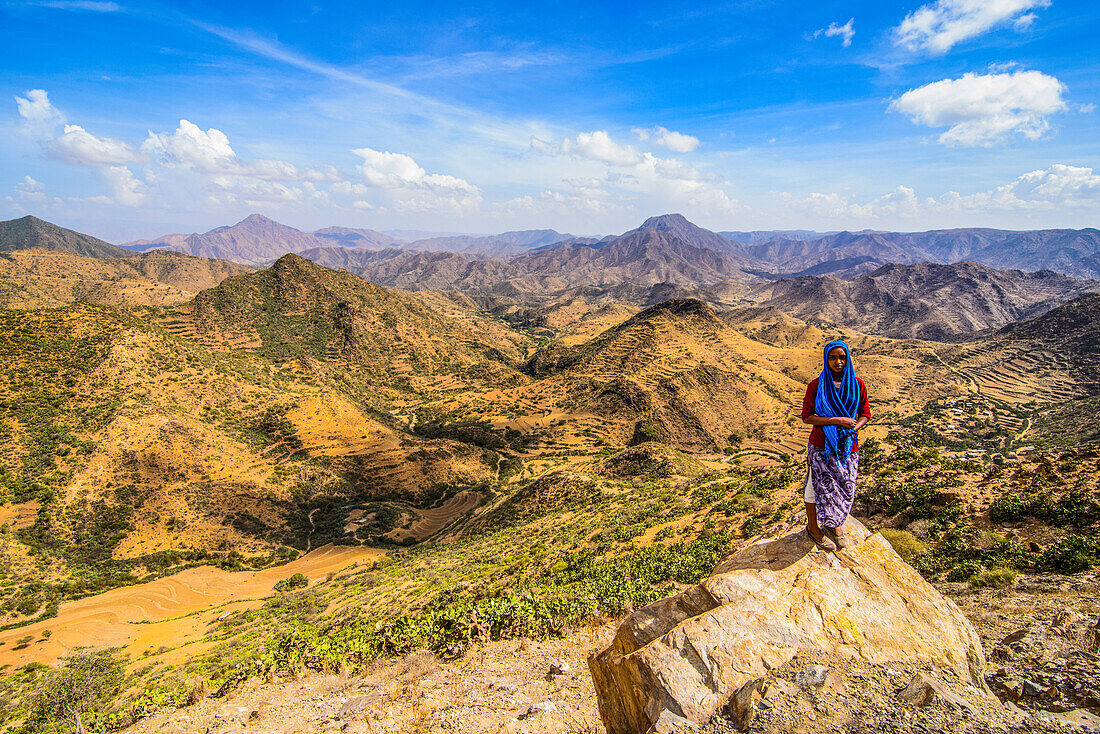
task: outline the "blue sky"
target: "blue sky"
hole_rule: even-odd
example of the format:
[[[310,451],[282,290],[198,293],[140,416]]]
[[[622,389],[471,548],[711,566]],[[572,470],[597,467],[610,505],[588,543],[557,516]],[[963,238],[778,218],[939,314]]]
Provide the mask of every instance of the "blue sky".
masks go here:
[[[158,4],[123,0],[40,0],[0,3],[4,104],[0,105],[0,216],[31,214],[119,242],[174,231],[200,231],[259,212],[304,229],[333,225],[481,232],[547,227],[583,234],[620,232],[655,214],[678,211],[709,229],[925,229],[956,226],[1025,228],[1100,226],[1100,5],[1082,0],[934,0],[926,2],[539,3],[517,4],[267,2]]]

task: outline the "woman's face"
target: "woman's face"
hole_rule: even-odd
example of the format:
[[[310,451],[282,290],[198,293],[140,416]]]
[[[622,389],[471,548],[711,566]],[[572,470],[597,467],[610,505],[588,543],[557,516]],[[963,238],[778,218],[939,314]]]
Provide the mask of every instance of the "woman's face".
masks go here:
[[[845,369],[847,358],[846,351],[841,347],[833,347],[828,354],[828,365],[831,371],[835,373],[841,373]]]

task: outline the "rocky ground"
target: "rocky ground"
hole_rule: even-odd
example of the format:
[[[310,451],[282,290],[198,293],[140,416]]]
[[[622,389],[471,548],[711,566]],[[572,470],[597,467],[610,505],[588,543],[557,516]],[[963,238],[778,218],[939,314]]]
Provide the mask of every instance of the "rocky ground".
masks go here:
[[[1002,699],[1013,702],[1023,709],[1062,712],[1083,708],[1100,716],[1100,574],[1083,574],[1075,577],[1055,576],[1020,577],[1012,588],[974,592],[961,583],[942,590],[960,606],[974,624],[981,637],[988,662],[987,683]]]
[[[919,666],[877,665],[807,653],[772,671],[750,699],[754,711],[748,730],[763,733],[867,733],[916,732],[920,734],[1100,731],[1100,627],[1100,574],[1073,577],[1019,577],[1012,588],[973,590],[964,584],[943,584],[939,590],[958,604],[978,629],[989,661],[987,682],[1005,704],[983,696],[950,673]],[[610,643],[615,623],[607,622],[577,631],[563,640],[539,641],[512,640],[489,643],[454,661],[439,661],[424,653],[380,664],[363,675],[306,676],[299,680],[254,681],[224,698],[209,698],[187,708],[163,710],[131,727],[130,734],[215,734],[337,732],[486,732],[574,734],[603,732],[586,657]],[[704,734],[734,731],[733,715],[716,717],[704,727]]]
[[[547,641],[511,640],[489,643],[454,661],[441,661],[424,652],[381,664],[360,676],[308,676],[296,681],[251,682],[223,699],[210,698],[188,708],[165,710],[142,721],[129,730],[131,734],[180,734],[198,732],[213,734],[301,734],[317,732],[381,733],[407,734],[442,731],[472,734],[484,732],[576,734],[601,732],[593,685],[585,662],[586,654],[607,644],[614,628],[607,623],[578,631],[564,639]]]

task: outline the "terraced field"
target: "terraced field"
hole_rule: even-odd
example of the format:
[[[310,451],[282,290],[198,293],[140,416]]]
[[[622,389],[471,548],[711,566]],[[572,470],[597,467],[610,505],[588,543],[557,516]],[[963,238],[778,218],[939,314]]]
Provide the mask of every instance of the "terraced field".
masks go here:
[[[1030,344],[994,342],[977,344],[963,348],[951,356],[950,364],[973,383],[977,390],[991,397],[1016,405],[1031,402],[1041,395],[1044,402],[1058,402],[1078,398],[1086,394],[1072,372],[1072,361],[1065,356],[1046,349],[1036,349]]]
[[[409,540],[421,541],[433,535],[459,519],[470,514],[482,502],[483,497],[480,493],[468,490],[464,490],[432,506],[412,510],[410,519],[401,526],[386,533],[383,537],[398,543],[403,543]]]

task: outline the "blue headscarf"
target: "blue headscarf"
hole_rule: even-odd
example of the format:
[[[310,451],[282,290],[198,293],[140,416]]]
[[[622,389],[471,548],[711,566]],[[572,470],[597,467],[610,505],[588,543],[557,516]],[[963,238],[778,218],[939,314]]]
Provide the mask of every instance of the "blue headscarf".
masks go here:
[[[823,369],[818,379],[815,412],[820,417],[848,417],[856,419],[861,401],[860,387],[856,377],[848,345],[844,341],[834,340],[825,345],[823,356]],[[832,425],[821,426],[824,437],[826,460],[847,463],[850,456],[856,431]],[[833,374],[828,365],[828,352],[837,347],[842,347],[847,355],[840,388],[835,387]]]

